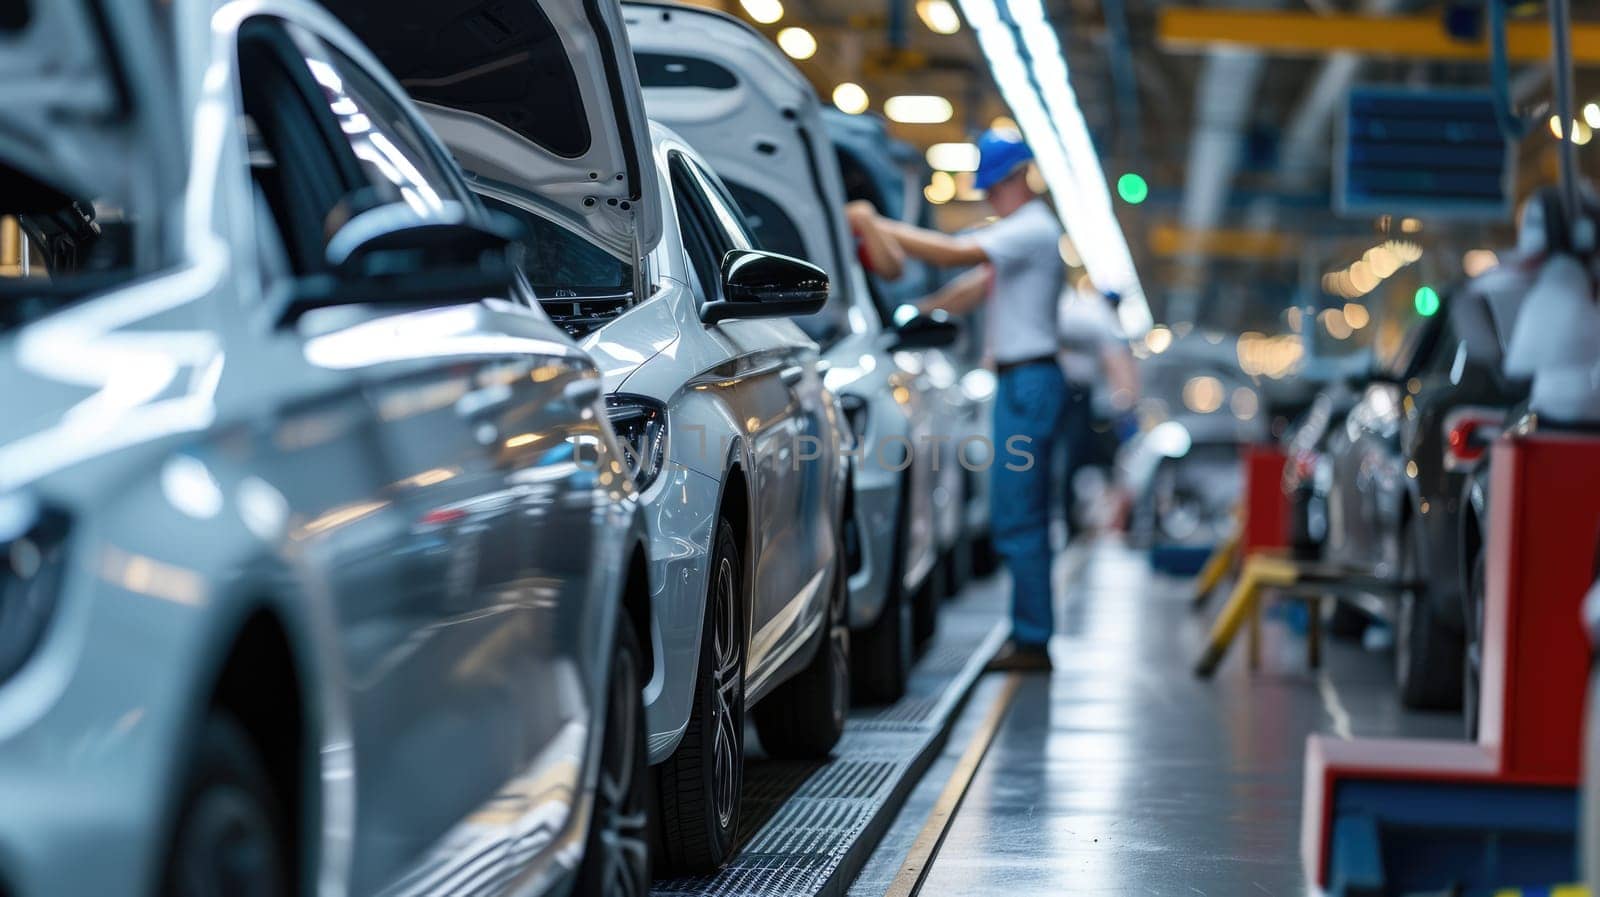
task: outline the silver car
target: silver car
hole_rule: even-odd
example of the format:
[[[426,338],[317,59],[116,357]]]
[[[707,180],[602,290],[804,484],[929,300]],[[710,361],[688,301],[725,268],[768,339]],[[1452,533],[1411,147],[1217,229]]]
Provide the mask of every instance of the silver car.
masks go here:
[[[483,196],[537,235],[523,256],[522,269],[543,309],[576,336],[601,367],[613,423],[628,445],[630,478],[640,487],[653,584],[650,640],[653,669],[645,689],[651,762],[659,766],[663,867],[676,873],[714,869],[731,854],[738,825],[747,707],[769,755],[824,758],[841,734],[847,705],[849,653],[841,525],[847,480],[839,445],[845,421],[823,383],[816,344],[789,318],[820,308],[828,293],[828,276],[805,262],[755,250],[738,209],[703,160],[672,132],[647,125],[625,32],[607,17],[595,40],[569,48],[574,64],[506,75],[504,60],[527,49],[518,39],[485,44],[473,30],[452,31],[439,24],[377,14],[359,30],[398,74]],[[544,14],[562,31],[592,12],[584,0],[520,0],[497,7],[518,20]],[[553,177],[579,131],[593,135],[577,183]],[[557,113],[567,84],[585,97],[586,120]],[[424,34],[430,51],[414,52]]]
[[[822,313],[799,321],[823,348],[828,387],[839,394],[860,446],[853,467],[854,501],[850,621],[856,635],[853,666],[858,694],[868,701],[891,701],[903,694],[913,655],[915,634],[931,634],[939,597],[934,574],[939,560],[934,499],[939,471],[934,470],[942,431],[932,396],[918,386],[924,369],[914,350],[950,343],[957,336],[954,325],[919,315],[899,327],[884,322],[875,309],[843,215],[844,188],[833,146],[821,118],[821,106],[814,89],[771,42],[741,22],[720,13],[685,6],[624,3],[623,7],[650,116],[674,128],[707,155],[753,224],[763,246],[813,261],[832,274],[836,289]]]
[[[0,279],[0,893],[22,897],[77,895],[643,893],[649,878],[641,684],[652,661],[644,633],[652,584],[636,497],[606,415],[600,372],[562,332],[517,296],[508,221],[487,215],[392,79],[327,11],[300,0],[191,0],[113,5],[51,0],[1,38],[0,67],[14,89],[0,116],[0,238],[22,251]]]

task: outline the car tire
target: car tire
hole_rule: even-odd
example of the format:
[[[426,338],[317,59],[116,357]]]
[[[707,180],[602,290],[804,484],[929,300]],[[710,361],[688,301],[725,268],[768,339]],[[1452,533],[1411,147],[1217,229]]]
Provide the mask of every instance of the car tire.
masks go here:
[[[842,736],[848,710],[851,685],[851,646],[848,622],[848,576],[843,567],[841,552],[829,597],[828,615],[822,637],[806,667],[750,711],[766,755],[783,760],[825,760]]]
[[[938,614],[946,588],[946,571],[943,564],[936,562],[913,597],[913,648],[918,654],[930,643],[937,632]]]
[[[1001,560],[991,538],[988,533],[984,533],[973,538],[971,549],[971,567],[973,576],[980,578],[987,578],[998,572],[1001,566]]]
[[[908,511],[905,491],[910,485],[902,482],[884,604],[875,621],[854,633],[852,665],[852,689],[855,702],[862,704],[889,704],[897,701],[905,694],[914,657],[912,605],[903,588],[904,552],[903,536],[906,530]]]
[[[735,846],[742,788],[745,709],[744,675],[745,651],[743,612],[746,600],[742,562],[732,526],[724,519],[719,519],[713,549],[706,611],[691,715],[678,747],[658,768],[661,843],[658,856],[666,873],[678,875],[713,872],[730,857]]]
[[[213,711],[202,722],[196,747],[185,778],[161,893],[165,897],[287,897],[293,890],[287,840],[279,803],[261,755],[242,726],[227,712]]]
[[[1481,674],[1483,620],[1486,579],[1486,551],[1481,547],[1476,550],[1465,593],[1466,605],[1463,609],[1466,628],[1466,644],[1463,653],[1463,712],[1466,739],[1474,741],[1478,738],[1481,715]]]
[[[1462,700],[1463,637],[1448,626],[1426,589],[1408,588],[1401,592],[1396,617],[1395,648],[1396,682],[1402,706],[1416,710],[1459,709]],[[1413,516],[1404,525],[1402,532],[1402,579],[1408,583],[1423,582],[1423,576],[1418,554],[1422,534],[1420,520]]]
[[[956,598],[966,586],[970,578],[971,566],[972,542],[967,536],[963,535],[958,537],[955,543],[943,557],[945,585],[944,599]]]
[[[617,620],[607,691],[598,777],[588,838],[574,893],[602,897],[643,897],[648,894],[651,878],[650,831],[645,710],[642,695],[643,655],[631,622],[624,612]]]

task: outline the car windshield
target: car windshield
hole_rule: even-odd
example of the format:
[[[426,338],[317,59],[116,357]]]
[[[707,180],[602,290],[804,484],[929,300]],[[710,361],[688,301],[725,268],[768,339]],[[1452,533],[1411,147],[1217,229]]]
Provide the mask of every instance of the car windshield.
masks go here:
[[[138,221],[123,208],[88,197],[73,197],[0,161],[0,330],[18,327],[86,296],[129,280],[141,273],[135,252]]]

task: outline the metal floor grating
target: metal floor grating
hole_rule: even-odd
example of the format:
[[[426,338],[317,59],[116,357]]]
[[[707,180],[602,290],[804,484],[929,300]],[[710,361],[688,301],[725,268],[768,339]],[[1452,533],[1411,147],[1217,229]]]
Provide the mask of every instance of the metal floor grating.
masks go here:
[[[780,762],[753,755],[748,758],[741,809],[741,848],[729,865],[713,875],[656,882],[653,897],[760,895],[764,897],[812,897],[843,895],[944,739],[956,710],[981,671],[983,661],[1003,637],[1003,585],[992,579],[969,587],[958,599],[942,607],[938,634],[913,671],[907,696],[895,705],[854,710],[832,761],[821,764]]]

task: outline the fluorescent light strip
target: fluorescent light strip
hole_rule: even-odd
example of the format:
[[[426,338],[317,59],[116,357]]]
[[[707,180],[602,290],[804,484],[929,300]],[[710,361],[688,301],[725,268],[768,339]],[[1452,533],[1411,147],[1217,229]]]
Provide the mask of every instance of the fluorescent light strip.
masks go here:
[[[1062,224],[1084,260],[1091,279],[1100,289],[1118,291],[1123,300],[1118,313],[1130,338],[1147,331],[1153,321],[1132,258],[1114,213],[1104,175],[1070,82],[1065,58],[1039,0],[1005,0],[1032,62],[1032,73],[1022,59],[1012,27],[1002,21],[995,0],[959,0],[964,15],[974,29],[999,90],[1035,154],[1037,167],[1056,200]]]

